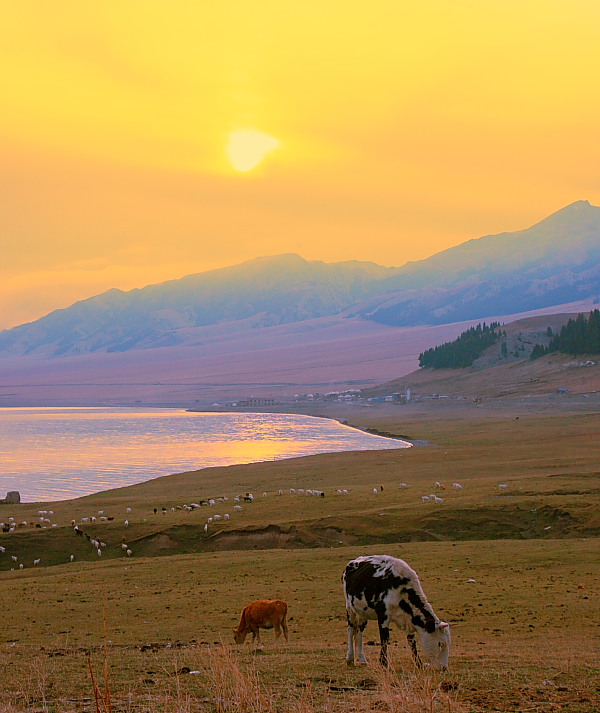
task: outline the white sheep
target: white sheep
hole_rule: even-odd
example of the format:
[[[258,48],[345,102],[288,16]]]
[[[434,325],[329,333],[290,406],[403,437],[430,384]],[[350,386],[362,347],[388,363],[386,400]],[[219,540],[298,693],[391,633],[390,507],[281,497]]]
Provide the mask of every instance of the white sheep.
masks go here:
[[[241,505],[234,505],[234,510],[237,511],[241,511],[243,509]]]
[[[422,496],[422,501],[425,502],[430,502],[431,500],[430,496],[424,495],[426,496]]]
[[[400,485],[401,488],[409,488],[409,485],[403,482]]]
[[[33,565],[35,566],[39,565],[39,564],[41,560],[40,558],[33,560]]]
[[[75,558],[75,557],[72,553],[70,556],[70,561],[73,562]]]
[[[225,520],[229,520],[230,519],[230,515],[227,513],[225,513],[223,517]]]
[[[129,526],[129,521],[126,519],[124,522],[124,526],[127,527]]]
[[[291,488],[289,489],[290,493],[291,494],[296,494],[296,490],[295,488]]]
[[[102,550],[99,548],[98,547],[97,552],[98,556],[101,557],[102,555]]]
[[[205,524],[204,527],[204,532],[207,533],[208,531],[208,524]]]
[[[131,507],[127,507],[126,509],[126,513],[128,514],[131,513],[132,510]]]
[[[506,490],[508,488],[508,484],[499,484],[499,490]]]
[[[373,494],[376,495],[378,494],[378,490],[377,488],[373,488]]]
[[[128,557],[132,556],[132,554],[133,554],[131,549],[127,549],[126,552],[126,553]]]
[[[454,482],[456,483],[452,483],[452,487],[456,490],[458,491],[463,489],[463,487],[460,483]]]

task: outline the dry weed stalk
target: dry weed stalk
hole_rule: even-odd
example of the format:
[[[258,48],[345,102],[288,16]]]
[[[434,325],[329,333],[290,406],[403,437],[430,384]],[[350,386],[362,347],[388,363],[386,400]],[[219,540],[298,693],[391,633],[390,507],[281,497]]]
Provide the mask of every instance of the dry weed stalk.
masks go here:
[[[209,693],[216,707],[217,713],[222,713],[234,709],[239,713],[264,713],[271,710],[271,698],[262,690],[257,670],[252,666],[243,669],[237,657],[229,646],[223,644],[218,647],[210,647],[199,652],[199,662],[198,667],[203,673],[206,679]]]
[[[104,694],[100,689],[96,681],[90,654],[87,658],[94,695],[96,713],[112,713],[112,706],[109,679],[108,650],[106,607],[106,597],[104,588],[103,587],[102,598],[103,628],[103,665],[104,687]]]
[[[403,675],[396,673],[393,669],[389,669],[376,665],[374,672],[383,705],[387,707],[388,713],[466,713],[466,709],[457,699],[457,695],[444,691],[444,682],[436,672],[425,668],[416,668],[411,672]]]

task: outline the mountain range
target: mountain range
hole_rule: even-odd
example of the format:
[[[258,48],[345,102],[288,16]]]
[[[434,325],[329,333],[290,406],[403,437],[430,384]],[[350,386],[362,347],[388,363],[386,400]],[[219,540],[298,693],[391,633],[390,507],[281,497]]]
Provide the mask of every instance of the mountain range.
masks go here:
[[[593,298],[600,293],[600,208],[579,200],[525,230],[476,238],[426,259],[399,267],[385,267],[369,262],[349,261],[329,264],[290,254],[259,258],[231,267],[210,271],[126,292],[114,289],[52,313],[36,321],[0,332],[0,352],[10,355],[58,357],[99,352],[122,352],[180,345],[197,346],[205,342],[207,326],[227,324],[230,330],[258,329],[330,317],[359,320],[396,327],[446,324],[542,309],[565,303]]]

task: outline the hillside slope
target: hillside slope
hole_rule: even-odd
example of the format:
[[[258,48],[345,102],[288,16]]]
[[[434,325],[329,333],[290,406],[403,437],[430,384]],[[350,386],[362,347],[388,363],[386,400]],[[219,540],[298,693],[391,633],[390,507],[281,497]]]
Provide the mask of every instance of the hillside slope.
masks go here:
[[[469,241],[419,262],[409,264],[383,282],[390,293],[385,300],[373,300],[350,313],[389,325],[404,325],[424,323],[436,324],[536,309],[600,294],[600,208],[591,206],[588,201],[579,201],[566,207],[526,230],[489,236]]]
[[[483,237],[400,268],[386,268],[373,263],[351,261],[328,264],[291,254],[260,258],[236,265],[126,292],[115,289],[50,314],[37,321],[0,332],[0,353],[57,357],[100,352],[121,352],[201,343],[206,336],[197,331],[212,325],[231,325],[232,330],[265,328],[338,315],[393,326],[438,325],[544,309],[565,303],[596,298],[600,293],[600,209],[580,200],[526,230]]]

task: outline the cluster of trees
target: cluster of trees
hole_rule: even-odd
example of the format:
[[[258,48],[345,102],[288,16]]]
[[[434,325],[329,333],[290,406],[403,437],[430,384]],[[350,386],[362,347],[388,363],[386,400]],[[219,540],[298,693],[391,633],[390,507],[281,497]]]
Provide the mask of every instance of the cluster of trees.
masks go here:
[[[485,322],[464,332],[455,340],[427,350],[419,355],[419,367],[444,368],[462,368],[470,366],[485,350],[503,336],[506,337],[506,333],[499,330],[500,322],[494,322],[487,326]]]
[[[568,323],[562,327],[560,332],[552,338],[547,348],[538,344],[534,346],[530,358],[533,360],[550,353],[558,352],[575,355],[582,354],[600,354],[600,310],[596,309],[591,312],[588,319],[583,314],[579,314],[576,319],[569,319]]]

